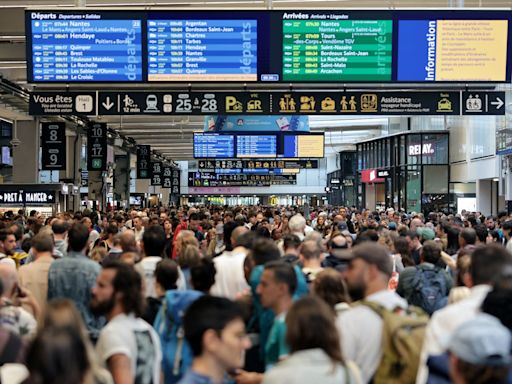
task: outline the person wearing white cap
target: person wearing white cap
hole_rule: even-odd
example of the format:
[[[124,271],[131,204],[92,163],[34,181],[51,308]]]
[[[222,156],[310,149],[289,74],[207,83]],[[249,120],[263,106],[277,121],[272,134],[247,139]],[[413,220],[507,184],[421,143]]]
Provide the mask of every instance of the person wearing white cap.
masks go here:
[[[450,369],[450,375],[454,384],[491,383],[495,384],[506,383],[510,365],[512,361],[510,351],[512,338],[509,330],[496,318],[485,313],[481,313],[457,328],[449,342],[448,349],[450,357],[449,363]]]

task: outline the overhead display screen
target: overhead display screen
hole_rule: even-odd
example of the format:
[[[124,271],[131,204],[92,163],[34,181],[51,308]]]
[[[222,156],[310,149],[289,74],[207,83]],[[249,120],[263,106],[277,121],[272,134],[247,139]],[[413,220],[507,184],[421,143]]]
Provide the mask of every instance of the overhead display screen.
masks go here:
[[[148,81],[257,81],[257,20],[148,20]]]
[[[277,139],[275,135],[237,135],[237,145],[236,158],[253,158],[257,157],[264,158],[270,157],[275,159],[277,152]]]
[[[312,19],[308,20],[283,20],[283,81],[373,81],[377,82],[390,81],[392,77],[392,20],[325,20]]]
[[[238,10],[227,12],[219,10],[140,10],[126,11],[106,10],[96,11],[50,10],[26,11],[27,65],[29,83],[172,83],[176,82],[191,83],[350,83],[497,82],[510,82],[512,71],[510,28],[512,12],[504,10],[462,10],[312,10],[294,11],[272,10]]]
[[[398,25],[398,81],[464,81],[469,79],[473,81],[481,81],[502,82],[507,80],[507,49],[509,29],[508,20],[399,20]]]
[[[324,135],[283,135],[283,148],[282,157],[289,158],[324,158]]]
[[[194,134],[194,157],[204,159],[229,159],[233,158],[246,159],[263,159],[251,164],[256,168],[270,168],[271,165],[285,165],[275,161],[262,161],[266,158],[283,158],[287,159],[302,158],[320,158],[324,157],[324,135],[320,133],[307,134],[289,133],[261,134],[252,132],[248,134],[195,133]],[[226,161],[226,168],[236,168],[235,161]]]
[[[228,135],[208,134],[194,133],[194,138],[193,145],[195,158],[233,158],[235,153],[235,144],[233,135]]]
[[[28,43],[30,55],[28,57],[30,63],[28,76],[30,82],[130,82],[143,80],[142,57],[142,28],[140,19],[121,18],[120,14],[112,13],[107,15],[100,13],[78,13],[28,12],[30,32]]]

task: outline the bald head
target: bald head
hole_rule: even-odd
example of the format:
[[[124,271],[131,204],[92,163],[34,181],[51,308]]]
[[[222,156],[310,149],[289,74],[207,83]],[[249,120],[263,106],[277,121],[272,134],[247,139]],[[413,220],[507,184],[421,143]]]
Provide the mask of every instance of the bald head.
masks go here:
[[[15,287],[17,287],[18,283],[18,278],[16,268],[10,264],[6,264],[0,263],[0,279],[2,283],[3,289],[2,296],[7,297],[11,297],[14,292]]]
[[[132,251],[137,250],[136,240],[135,238],[135,234],[133,230],[126,230],[120,234],[120,241],[121,247],[124,252],[128,252]]]
[[[239,245],[239,241],[241,236],[245,233],[249,231],[245,226],[238,226],[232,231],[231,238],[231,242],[233,247],[235,247]]]
[[[320,259],[321,253],[321,249],[317,241],[313,240],[307,240],[305,241],[304,241],[301,247],[300,254],[305,260],[307,260]]]

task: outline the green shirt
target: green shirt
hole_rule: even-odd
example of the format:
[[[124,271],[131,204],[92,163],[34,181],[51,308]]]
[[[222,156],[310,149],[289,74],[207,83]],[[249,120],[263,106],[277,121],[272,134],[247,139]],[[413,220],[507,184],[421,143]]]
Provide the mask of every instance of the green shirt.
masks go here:
[[[265,348],[265,364],[267,370],[277,363],[279,362],[279,360],[285,357],[289,354],[289,350],[288,346],[286,342],[286,332],[287,330],[285,321],[286,313],[283,313],[275,317],[272,327],[269,334]]]

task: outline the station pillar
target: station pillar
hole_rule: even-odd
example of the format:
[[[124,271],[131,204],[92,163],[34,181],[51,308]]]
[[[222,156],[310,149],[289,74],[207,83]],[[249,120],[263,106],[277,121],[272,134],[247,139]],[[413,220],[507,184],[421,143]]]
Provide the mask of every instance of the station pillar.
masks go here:
[[[13,131],[13,172],[12,181],[14,184],[29,183],[35,184],[39,182],[39,173],[40,135],[39,120],[33,121],[19,121],[15,122],[15,128]]]
[[[114,200],[120,202],[121,208],[125,208],[125,209],[129,207],[130,185],[130,155],[131,154],[127,153],[122,155],[115,155],[114,183]]]

